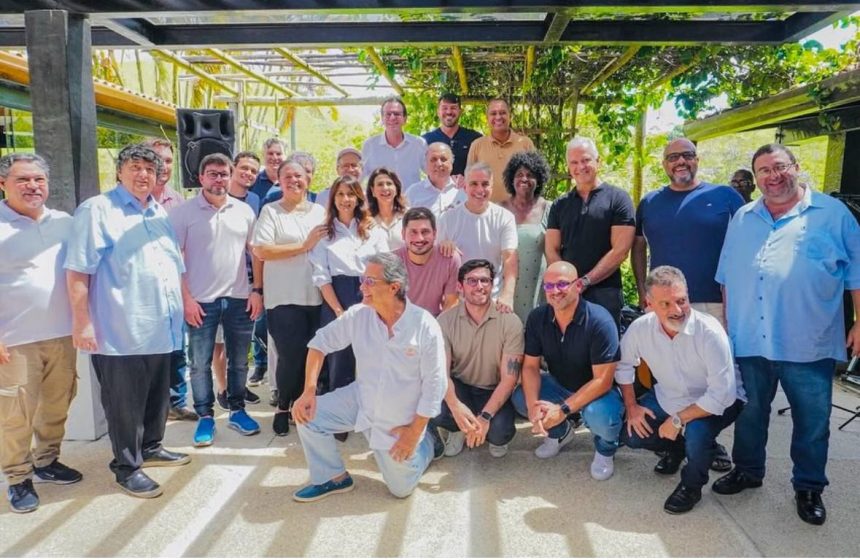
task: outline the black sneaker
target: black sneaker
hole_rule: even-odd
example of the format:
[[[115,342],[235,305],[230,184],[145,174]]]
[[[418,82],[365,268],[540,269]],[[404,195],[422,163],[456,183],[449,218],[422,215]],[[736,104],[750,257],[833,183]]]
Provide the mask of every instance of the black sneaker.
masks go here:
[[[701,500],[701,489],[687,487],[681,482],[668,498],[664,504],[664,511],[671,514],[680,514],[688,512]]]
[[[289,412],[277,411],[274,416],[273,423],[273,430],[276,436],[286,436],[289,432],[290,417],[291,413]]]
[[[48,482],[61,485],[73,484],[79,482],[82,478],[82,474],[78,471],[67,466],[55,459],[52,463],[44,467],[34,469],[34,477],[37,482]]]
[[[245,394],[244,399],[246,403],[251,404],[258,404],[262,401],[259,396],[251,391],[246,387],[245,390]]]
[[[129,478],[117,482],[121,489],[132,496],[140,498],[154,498],[162,495],[162,490],[159,485],[140,470],[133,473]]]
[[[277,389],[272,389],[270,395],[269,405],[272,407],[276,407],[278,406],[279,398],[279,394]]]
[[[267,371],[267,366],[257,366],[247,380],[247,384],[252,387],[259,386],[262,382]]]
[[[11,510],[16,513],[26,513],[34,511],[39,507],[39,498],[35,490],[31,479],[28,479],[18,484],[10,485],[7,491],[7,495]]]
[[[229,411],[230,409],[229,404],[227,399],[227,395],[226,391],[216,393],[216,401],[219,408],[225,411]]]
[[[445,452],[445,442],[442,438],[441,434],[436,426],[428,425],[427,429],[429,432],[433,441],[434,450],[432,451],[434,452],[432,460],[435,461],[443,457]]]

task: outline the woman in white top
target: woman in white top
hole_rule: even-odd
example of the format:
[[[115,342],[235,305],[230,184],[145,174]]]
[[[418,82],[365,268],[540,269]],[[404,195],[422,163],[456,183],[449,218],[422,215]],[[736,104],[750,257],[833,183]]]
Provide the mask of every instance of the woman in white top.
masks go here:
[[[278,179],[283,192],[283,198],[263,207],[255,227],[253,246],[254,253],[263,263],[264,304],[267,310],[268,330],[278,352],[276,375],[278,394],[278,407],[274,417],[273,428],[276,435],[285,435],[289,432],[290,409],[293,401],[299,397],[304,388],[307,344],[319,328],[322,299],[319,290],[312,282],[312,267],[308,254],[326,234],[325,209],[307,200],[308,174],[300,163],[286,160],[278,168]]]
[[[383,166],[374,170],[368,177],[366,194],[368,207],[370,214],[378,225],[385,231],[389,249],[393,251],[405,245],[402,236],[402,218],[407,208],[407,203],[402,194],[402,184],[397,173]]]
[[[320,326],[324,326],[339,317],[349,307],[362,301],[362,296],[359,289],[365,269],[365,259],[371,255],[389,250],[384,230],[376,226],[365,205],[365,197],[359,181],[353,177],[343,176],[335,180],[331,188],[326,221],[326,233],[310,254],[310,259],[313,266],[313,284],[318,287],[323,299]],[[355,380],[355,362],[351,347],[326,356],[323,374],[328,376],[328,390],[332,391]]]

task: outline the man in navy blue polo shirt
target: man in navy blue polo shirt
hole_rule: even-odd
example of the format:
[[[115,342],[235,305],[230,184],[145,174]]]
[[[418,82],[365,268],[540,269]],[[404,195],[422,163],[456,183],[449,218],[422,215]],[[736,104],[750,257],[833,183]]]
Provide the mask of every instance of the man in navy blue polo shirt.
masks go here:
[[[534,452],[540,458],[554,457],[574,437],[574,427],[568,416],[579,412],[594,436],[595,452],[590,475],[597,480],[605,480],[612,476],[614,469],[613,457],[618,447],[624,407],[620,394],[613,386],[613,379],[620,356],[617,327],[608,311],[603,307],[580,298],[580,288],[575,267],[568,262],[560,261],[550,265],[544,274],[543,285],[548,303],[538,307],[529,314],[526,324],[522,384],[512,395],[514,407],[520,415],[527,416],[533,425],[532,432],[546,436],[545,440]],[[542,357],[546,361],[549,371],[542,373],[540,367]]]
[[[575,188],[554,201],[550,210],[545,239],[545,252],[547,264],[562,260],[572,263],[579,272],[578,287],[583,298],[606,308],[615,321],[616,325],[620,324],[621,310],[624,305],[620,267],[631,249],[635,232],[635,216],[633,204],[628,193],[599,179],[600,158],[596,147],[592,139],[577,137],[570,141],[567,147],[567,160],[569,172],[575,184]]]
[[[437,107],[437,114],[441,125],[434,130],[422,135],[428,146],[436,142],[443,142],[449,146],[453,154],[453,170],[450,176],[460,188],[464,188],[464,174],[468,155],[472,142],[483,135],[480,132],[460,126],[459,121],[461,113],[461,106],[460,97],[454,94],[447,93],[440,96]]]

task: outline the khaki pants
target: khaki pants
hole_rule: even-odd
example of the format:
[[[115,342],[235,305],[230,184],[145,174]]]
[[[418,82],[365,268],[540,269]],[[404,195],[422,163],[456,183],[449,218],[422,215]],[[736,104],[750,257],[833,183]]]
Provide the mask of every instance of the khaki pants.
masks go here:
[[[698,311],[712,316],[718,320],[725,330],[726,328],[725,310],[723,303],[691,303],[692,308]]]
[[[76,392],[76,353],[70,336],[20,345],[8,348],[11,358],[9,363],[0,365],[0,466],[8,484],[17,484],[31,477],[34,467],[44,467],[53,462],[59,455],[70,404]],[[31,446],[35,435],[35,447]]]

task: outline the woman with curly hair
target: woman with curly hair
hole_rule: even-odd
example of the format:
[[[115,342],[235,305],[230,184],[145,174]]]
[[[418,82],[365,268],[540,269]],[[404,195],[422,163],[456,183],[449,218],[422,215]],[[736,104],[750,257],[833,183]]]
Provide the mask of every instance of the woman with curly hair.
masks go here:
[[[390,250],[395,250],[405,245],[402,237],[402,218],[406,210],[407,204],[402,194],[402,184],[396,172],[385,167],[378,167],[368,176],[366,194],[368,208],[377,225],[385,231]]]
[[[546,265],[544,255],[544,241],[549,211],[551,204],[544,198],[540,196],[550,177],[550,168],[544,157],[537,151],[518,152],[512,156],[503,173],[504,185],[510,197],[499,204],[514,214],[517,227],[518,239],[519,273],[514,294],[514,311],[525,324],[529,312],[537,306],[544,293],[540,289],[540,282]]]
[[[365,259],[374,254],[388,251],[388,245],[384,231],[375,224],[366,207],[364,193],[358,180],[349,176],[343,176],[336,179],[331,186],[325,223],[326,234],[314,248],[310,254],[313,284],[319,288],[323,301],[320,317],[320,327],[333,321],[351,306],[361,302],[360,279],[365,270]],[[328,374],[328,391],[350,384],[355,378],[355,362],[351,347],[326,356],[325,369]]]

